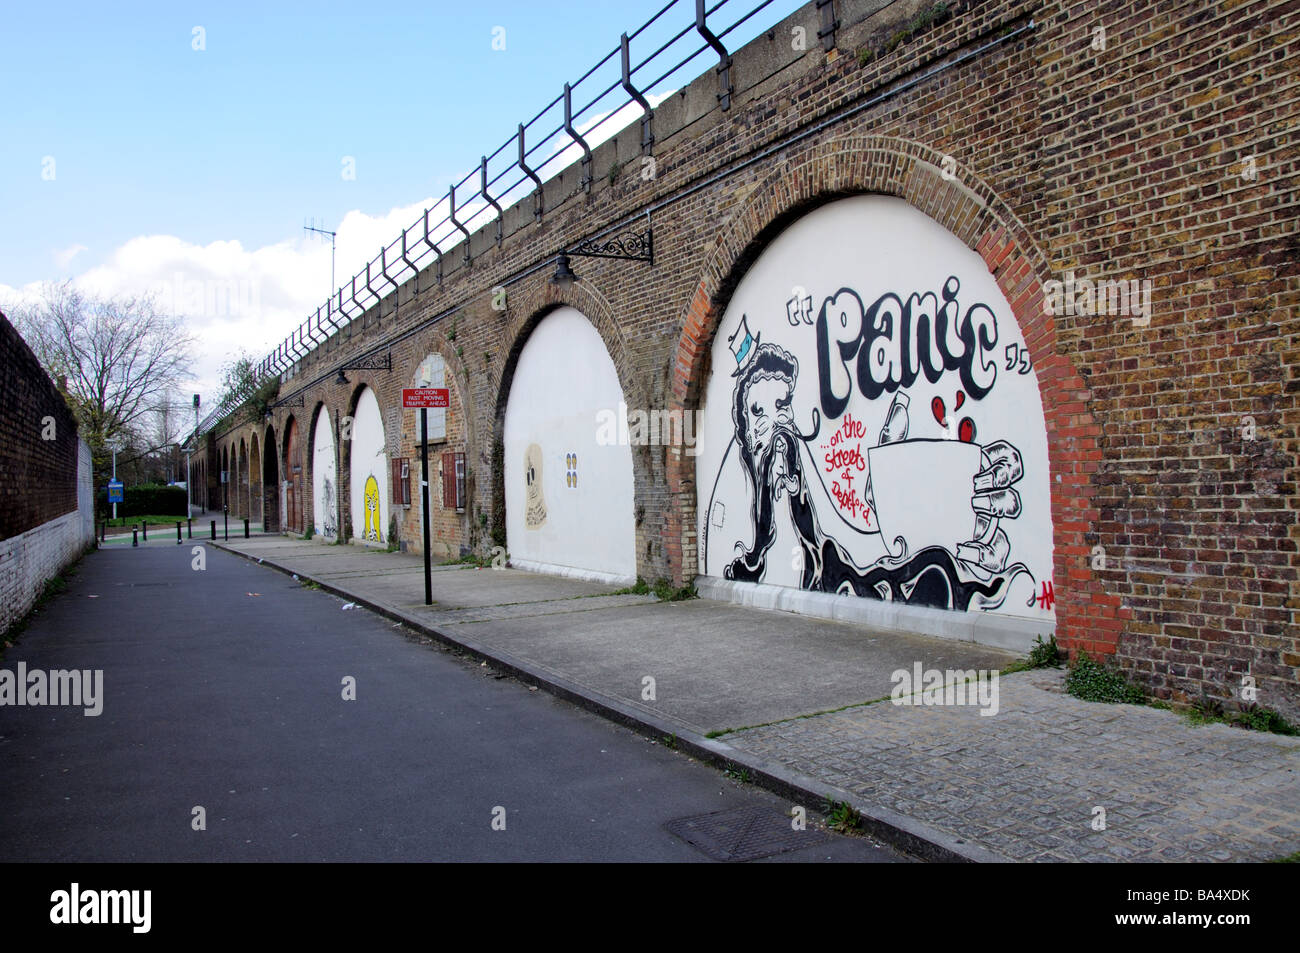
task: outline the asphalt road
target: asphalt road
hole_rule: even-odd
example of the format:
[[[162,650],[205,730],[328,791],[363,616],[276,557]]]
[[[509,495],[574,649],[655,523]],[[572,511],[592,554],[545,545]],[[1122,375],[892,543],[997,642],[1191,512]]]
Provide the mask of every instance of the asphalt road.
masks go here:
[[[194,570],[193,541],[179,547],[172,539],[134,548],[113,546],[86,557],[65,592],[41,611],[0,663],[0,668],[103,670],[103,713],[87,717],[79,707],[0,707],[0,861],[702,861],[710,858],[667,828],[673,820],[748,807],[780,818],[792,805],[510,678],[433,646],[378,616],[217,549],[205,548],[206,570]],[[899,861],[901,856],[864,838],[823,834],[810,822],[807,847],[768,856],[767,861]],[[195,807],[203,807],[206,830],[195,830]],[[355,679],[355,700],[343,699],[347,677]],[[494,815],[505,819],[505,830],[493,830]]]

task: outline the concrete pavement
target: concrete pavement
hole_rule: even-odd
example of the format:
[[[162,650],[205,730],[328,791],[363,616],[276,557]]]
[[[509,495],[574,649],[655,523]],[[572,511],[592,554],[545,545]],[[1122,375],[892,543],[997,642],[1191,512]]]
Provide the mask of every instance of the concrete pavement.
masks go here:
[[[702,861],[710,857],[778,862],[834,860],[897,862],[906,858],[865,838],[830,835],[817,827],[814,804],[805,830],[792,829],[789,801],[724,776],[650,739],[632,733],[487,667],[443,651],[366,609],[342,611],[343,601],[208,547],[201,572],[191,550],[171,542],[93,552],[8,651],[0,671],[99,670],[103,675],[99,715],[85,715],[82,706],[0,706],[0,862],[505,860]],[[345,698],[344,678],[354,678],[355,698]],[[497,807],[506,827],[492,827]]]
[[[665,604],[649,596],[619,595],[612,586],[510,570],[441,567],[433,574],[434,606],[423,606],[422,561],[416,556],[272,536],[225,544],[247,557],[301,576],[539,682],[553,692],[649,734],[677,734],[686,750],[717,763],[742,765],[766,785],[785,794],[848,801],[862,810],[869,829],[907,849],[933,858],[981,860],[1266,860],[1300,849],[1300,739],[1216,726],[1193,727],[1172,711],[1081,702],[1060,691],[1061,672],[1046,670],[1001,677],[999,713],[985,718],[973,707],[884,704],[898,669],[999,670],[1013,658],[1009,653],[976,644],[869,632],[847,624],[700,600]]]

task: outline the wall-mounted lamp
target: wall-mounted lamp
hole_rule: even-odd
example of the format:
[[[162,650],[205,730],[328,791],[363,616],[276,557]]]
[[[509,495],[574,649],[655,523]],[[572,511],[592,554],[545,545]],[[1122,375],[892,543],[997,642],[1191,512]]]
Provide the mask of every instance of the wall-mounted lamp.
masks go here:
[[[567,253],[561,252],[557,258],[555,272],[549,282],[565,291],[571,288],[579,279],[572,271]]]
[[[391,360],[391,354],[386,354],[382,357],[365,357],[350,363],[345,363],[337,368],[337,375],[334,382],[337,385],[347,385],[351,382],[344,372],[349,369],[356,370],[382,370],[391,371],[392,367]]]
[[[572,248],[561,250],[556,259],[556,269],[549,282],[566,290],[581,279],[571,269],[570,256],[606,258],[644,262],[653,265],[653,228],[649,224],[643,232],[630,231],[602,241],[585,239]]]

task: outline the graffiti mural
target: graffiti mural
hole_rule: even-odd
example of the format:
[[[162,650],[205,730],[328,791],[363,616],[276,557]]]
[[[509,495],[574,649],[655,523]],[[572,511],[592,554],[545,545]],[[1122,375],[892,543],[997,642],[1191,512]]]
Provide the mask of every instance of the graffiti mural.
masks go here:
[[[895,198],[865,196],[823,205],[777,237],[740,284],[715,338],[697,473],[699,483],[701,567],[706,575],[957,611],[986,610],[1039,618],[1054,616],[1046,436],[1036,378],[1015,318],[980,257],[925,216]]]
[[[366,540],[378,542],[382,541],[379,519],[380,504],[378,482],[375,476],[371,474],[366,479],[364,485],[364,504],[365,520],[363,536]]]
[[[543,464],[541,448],[536,444],[530,444],[525,452],[524,473],[526,487],[525,500],[524,525],[529,529],[539,529],[546,523],[546,507],[542,484]]]
[[[350,453],[351,531],[364,541],[385,544],[389,518],[389,465],[386,451],[385,432],[378,402],[372,389],[367,386],[358,392],[350,438]]]
[[[338,504],[336,484],[337,464],[332,423],[329,410],[322,408],[317,415],[313,433],[312,473],[313,485],[313,516],[315,532],[325,537],[338,538]]]
[[[512,564],[527,569],[619,582],[636,579],[636,535],[632,447],[601,442],[598,421],[627,405],[615,364],[590,318],[566,305],[543,315],[522,345],[511,379],[503,427],[505,526]]]

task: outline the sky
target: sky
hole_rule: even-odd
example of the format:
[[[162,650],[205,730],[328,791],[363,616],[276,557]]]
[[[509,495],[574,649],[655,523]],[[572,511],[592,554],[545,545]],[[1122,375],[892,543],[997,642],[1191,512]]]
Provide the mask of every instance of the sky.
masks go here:
[[[191,388],[214,403],[221,366],[241,352],[259,360],[330,295],[330,241],[303,232],[305,222],[337,231],[336,275],[342,284],[459,180],[572,83],[663,7],[668,0],[532,2],[275,2],[126,3],[7,4],[0,30],[0,308],[32,299],[43,282],[66,280],[99,294],[154,293],[199,339]],[[631,43],[634,64],[694,20],[694,3],[682,0]],[[725,38],[732,50],[800,5],[792,0],[776,0]],[[617,53],[590,80],[574,88],[575,111],[619,78]],[[636,76],[637,84],[650,83],[702,42],[693,34]],[[705,52],[653,88],[661,95],[689,82],[717,60]],[[731,0],[709,18],[716,31],[732,24],[761,0]],[[574,120],[581,131],[622,105],[620,89]],[[639,115],[632,106],[601,125],[593,143]],[[576,158],[577,146],[556,139],[534,161],[565,148]],[[563,118],[557,105],[537,127],[547,132]],[[515,153],[513,143],[488,170],[495,175]],[[458,197],[477,188],[476,174]]]

